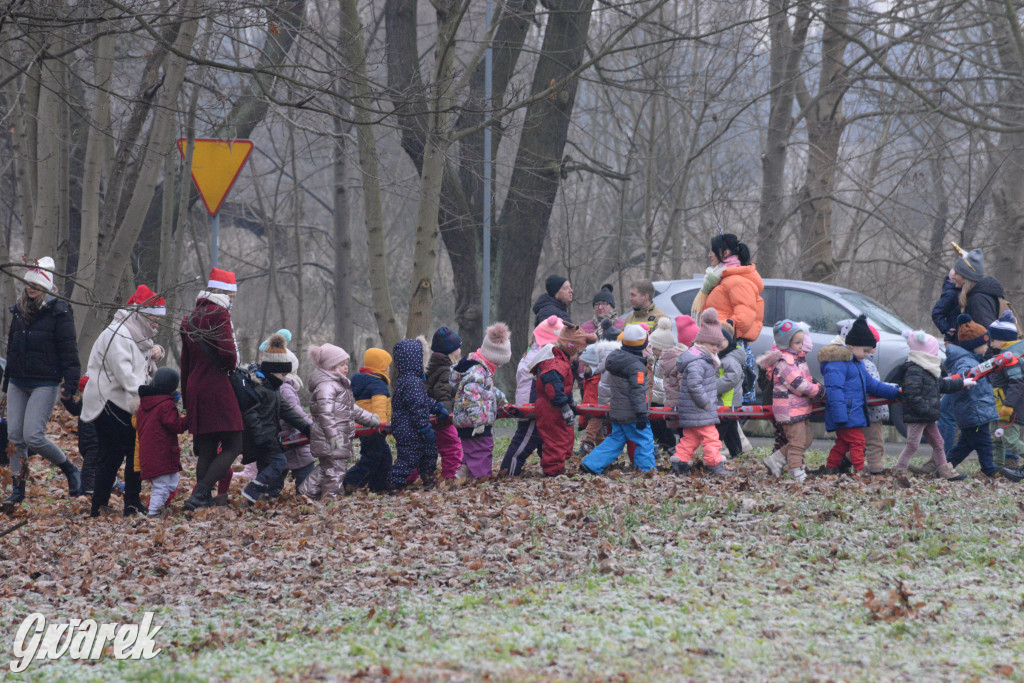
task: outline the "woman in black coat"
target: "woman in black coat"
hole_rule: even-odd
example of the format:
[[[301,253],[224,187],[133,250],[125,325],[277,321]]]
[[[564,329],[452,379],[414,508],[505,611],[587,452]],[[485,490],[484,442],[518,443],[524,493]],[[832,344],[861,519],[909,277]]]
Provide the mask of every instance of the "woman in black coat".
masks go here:
[[[60,469],[67,477],[69,496],[81,496],[79,469],[68,460],[64,452],[46,436],[46,426],[57,400],[62,393],[71,397],[76,391],[80,373],[75,325],[71,307],[67,302],[54,297],[53,259],[45,256],[24,275],[26,285],[17,303],[11,307],[12,319],[8,337],[7,363],[3,378],[3,388],[7,395],[7,416],[10,441],[16,446],[10,465],[13,478],[11,495],[4,501],[5,506],[19,504],[25,499],[25,483],[29,451],[42,456]]]

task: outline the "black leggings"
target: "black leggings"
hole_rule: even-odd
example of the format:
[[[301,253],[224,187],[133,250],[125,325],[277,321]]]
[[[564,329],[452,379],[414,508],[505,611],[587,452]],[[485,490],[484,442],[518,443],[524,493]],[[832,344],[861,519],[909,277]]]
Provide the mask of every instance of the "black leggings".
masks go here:
[[[194,440],[194,451],[197,457],[196,477],[198,482],[204,484],[213,489],[231,466],[242,450],[242,431],[234,432],[218,432],[195,435]],[[221,448],[221,453],[217,452],[218,444]]]
[[[100,414],[92,423],[95,427],[98,439],[98,451],[91,511],[92,516],[98,515],[100,507],[108,505],[111,492],[121,465],[125,464],[125,482],[124,511],[125,515],[144,510],[140,500],[141,484],[140,473],[136,471],[134,459],[136,436],[131,414],[108,400]]]

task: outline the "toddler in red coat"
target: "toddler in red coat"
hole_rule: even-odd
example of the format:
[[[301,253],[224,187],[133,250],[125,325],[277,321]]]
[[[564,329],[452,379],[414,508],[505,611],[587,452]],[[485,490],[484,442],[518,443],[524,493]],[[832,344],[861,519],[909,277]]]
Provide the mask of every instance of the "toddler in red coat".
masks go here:
[[[160,516],[167,500],[177,490],[181,468],[180,449],[177,436],[187,430],[186,418],[178,413],[178,402],[181,396],[178,392],[179,374],[174,368],[165,367],[157,370],[150,384],[139,387],[140,405],[136,416],[141,479],[150,481],[152,486],[148,512],[150,517]]]

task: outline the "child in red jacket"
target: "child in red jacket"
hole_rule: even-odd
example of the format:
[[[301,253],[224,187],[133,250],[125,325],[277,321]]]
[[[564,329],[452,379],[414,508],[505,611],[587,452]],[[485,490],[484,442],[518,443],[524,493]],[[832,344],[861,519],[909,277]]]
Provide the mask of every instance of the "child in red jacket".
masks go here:
[[[150,384],[139,387],[140,404],[137,414],[138,451],[141,468],[140,478],[151,482],[152,488],[148,512],[149,517],[160,517],[166,501],[177,490],[181,468],[180,450],[177,435],[184,433],[188,427],[185,417],[179,414],[177,404],[180,399],[178,392],[179,374],[174,368],[165,367],[157,370]]]

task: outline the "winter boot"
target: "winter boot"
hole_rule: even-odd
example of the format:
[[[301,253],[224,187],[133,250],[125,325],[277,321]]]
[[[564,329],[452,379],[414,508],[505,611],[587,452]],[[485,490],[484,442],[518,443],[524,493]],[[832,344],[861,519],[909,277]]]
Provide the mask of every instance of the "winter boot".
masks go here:
[[[581,462],[578,469],[579,473],[593,475],[597,476],[599,473],[591,469],[583,463]]]
[[[798,483],[803,484],[807,477],[807,474],[804,468],[789,468],[788,471],[792,479]]]
[[[212,504],[211,493],[211,487],[200,482],[198,482],[192,495],[183,505],[188,510],[193,511],[199,508],[207,507]]]
[[[24,475],[19,476],[15,476],[12,481],[12,488],[11,493],[3,502],[4,508],[12,507],[20,504],[24,501],[26,493],[26,479]]]
[[[852,470],[852,462],[848,456],[844,456],[843,460],[840,464],[836,469],[838,470],[837,474],[850,474]]]
[[[69,497],[78,497],[82,495],[81,479],[79,470],[69,459],[65,459],[59,466],[60,469],[66,477],[68,484],[68,493]]]
[[[685,475],[690,474],[692,468],[690,463],[682,461],[674,458],[670,460],[670,465],[673,473],[679,475]]]
[[[726,476],[730,476],[734,473],[725,468],[725,464],[724,461],[712,467],[708,468],[705,463],[705,468],[707,469],[709,474],[716,477]]]
[[[595,448],[594,444],[588,441],[583,441],[580,445],[576,452],[577,457],[583,459]]]
[[[1012,468],[1003,468],[1000,472],[1001,476],[1007,480],[1015,483],[1024,480],[1024,468],[1010,469]]]
[[[211,502],[211,506],[220,507],[228,507],[229,503],[228,494],[220,494],[213,497]]]
[[[927,477],[935,476],[937,468],[933,460],[929,460],[922,466],[909,466],[909,472],[918,476],[929,476]]]
[[[141,513],[146,514],[148,509],[147,506],[143,505],[141,501],[137,496],[133,499],[126,499],[123,506],[123,517],[129,517]]]
[[[774,477],[781,477],[786,463],[786,458],[778,449],[762,460],[762,462],[769,471]]]
[[[947,481],[962,481],[966,479],[966,475],[957,472],[950,463],[947,462],[938,467],[935,474],[936,478],[943,479]]]
[[[243,498],[251,505],[257,503],[265,493],[265,487],[254,479],[242,492]]]

